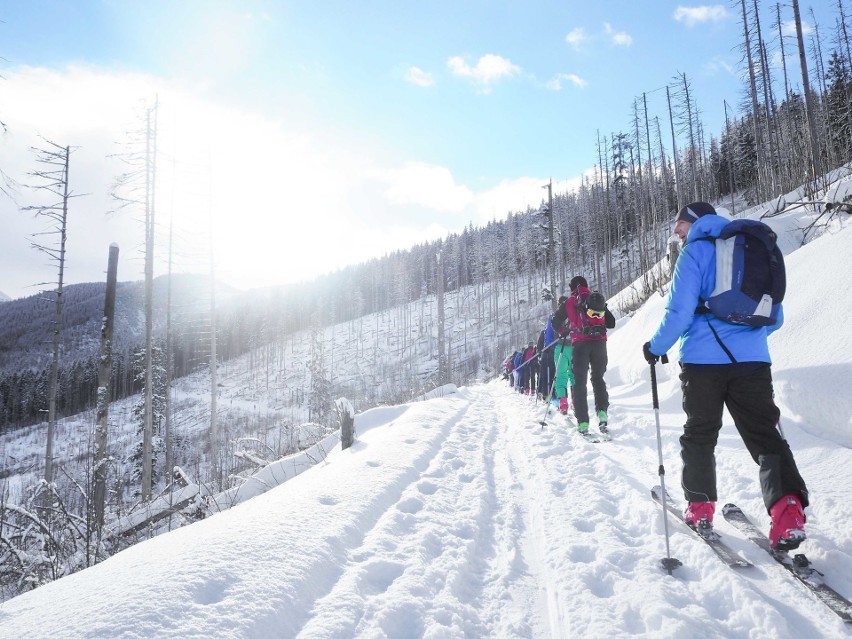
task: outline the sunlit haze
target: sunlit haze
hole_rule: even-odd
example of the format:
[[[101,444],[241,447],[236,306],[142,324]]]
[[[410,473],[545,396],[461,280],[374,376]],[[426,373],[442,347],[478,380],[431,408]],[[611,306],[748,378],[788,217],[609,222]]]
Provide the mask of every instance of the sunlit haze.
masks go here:
[[[173,270],[208,273],[212,254],[217,278],[242,289],[303,280],[493,220],[540,205],[548,194],[542,186],[552,179],[555,194],[573,187],[596,165],[598,140],[632,128],[632,102],[644,96],[655,115],[664,116],[665,86],[686,72],[708,126],[717,132],[741,92],[737,15],[723,6],[690,8],[673,3],[505,3],[498,6],[444,1],[417,4],[324,2],[206,1],[118,3],[30,1],[0,8],[0,117],[6,129],[0,141],[1,185],[8,195],[0,196],[0,290],[14,298],[32,294],[56,278],[56,268],[30,246],[30,236],[45,227],[21,208],[44,201],[30,187],[36,157],[30,149],[50,142],[71,147],[70,186],[75,195],[69,210],[66,283],[102,280],[111,241],[121,246],[119,280],[141,279],[144,207],[136,205],[117,213],[111,186],[129,168],[120,158],[144,151],[145,112],[157,103],[156,274],[166,273],[169,230],[173,230]]]

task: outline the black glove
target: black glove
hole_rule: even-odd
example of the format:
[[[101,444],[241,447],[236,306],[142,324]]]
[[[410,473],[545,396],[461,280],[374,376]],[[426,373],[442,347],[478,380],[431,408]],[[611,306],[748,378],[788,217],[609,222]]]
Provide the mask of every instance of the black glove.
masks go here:
[[[652,365],[656,363],[659,359],[659,356],[653,354],[650,349],[650,342],[646,342],[643,346],[643,355],[647,362]]]

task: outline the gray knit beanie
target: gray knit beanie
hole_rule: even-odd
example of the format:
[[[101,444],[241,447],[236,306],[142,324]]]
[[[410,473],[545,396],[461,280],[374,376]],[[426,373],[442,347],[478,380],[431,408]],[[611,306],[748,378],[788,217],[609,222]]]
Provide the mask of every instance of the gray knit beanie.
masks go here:
[[[690,223],[694,223],[699,218],[705,215],[715,215],[716,211],[713,206],[705,202],[694,202],[683,207],[676,218],[675,222],[680,221],[685,221]]]

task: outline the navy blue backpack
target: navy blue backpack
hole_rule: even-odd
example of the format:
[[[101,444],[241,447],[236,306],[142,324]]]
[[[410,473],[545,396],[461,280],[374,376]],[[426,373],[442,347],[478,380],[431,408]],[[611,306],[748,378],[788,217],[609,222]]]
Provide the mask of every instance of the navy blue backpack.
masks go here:
[[[786,291],[786,277],[783,256],[777,245],[777,235],[769,226],[758,220],[738,219],[726,224],[716,242],[716,286],[708,300],[701,299],[696,313],[710,313],[729,323],[754,327],[774,325],[778,319],[778,313]],[[715,238],[701,238],[713,241]]]

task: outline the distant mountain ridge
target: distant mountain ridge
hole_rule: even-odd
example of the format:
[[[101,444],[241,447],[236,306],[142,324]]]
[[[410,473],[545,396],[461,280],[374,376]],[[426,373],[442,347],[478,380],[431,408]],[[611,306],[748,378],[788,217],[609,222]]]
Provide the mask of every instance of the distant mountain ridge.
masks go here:
[[[52,327],[54,318],[53,291],[43,291],[25,298],[10,300],[0,311],[0,371],[32,369],[45,367],[52,357]],[[104,300],[105,283],[100,282],[68,285],[63,288],[63,301],[61,342],[63,359],[85,358],[98,351]],[[118,350],[139,341],[144,335],[144,281],[118,282],[116,295],[114,348]],[[204,306],[209,297],[209,286],[206,276],[173,276],[172,296],[180,310],[175,312],[175,316],[185,316],[188,308],[198,313],[207,310]],[[154,280],[155,331],[164,326],[167,289],[167,277]],[[229,296],[221,295],[221,303],[225,305]]]
[[[41,418],[37,410],[46,404],[46,390],[53,353],[52,339],[55,308],[53,291],[42,291],[31,296],[0,303],[0,430],[33,423]],[[60,335],[60,386],[57,401],[60,414],[67,415],[88,408],[94,400],[105,292],[105,282],[68,285],[63,290],[62,329]],[[210,323],[210,286],[208,277],[197,275],[177,275],[171,279],[173,349],[180,354],[181,375],[200,364],[206,350],[203,338]],[[132,393],[137,383],[132,363],[133,353],[142,347],[145,334],[144,281],[117,283],[113,348],[113,399]],[[231,318],[238,315],[237,307],[249,307],[244,299],[239,305],[234,301],[238,294],[232,288],[216,285],[217,312],[223,336],[230,337]],[[167,275],[154,280],[154,332],[156,345],[161,346],[165,340],[166,310],[169,291]],[[232,339],[223,344],[223,358],[230,356],[242,346]]]
[[[5,302],[11,301],[11,298],[7,295],[1,291],[0,292],[0,303]]]

